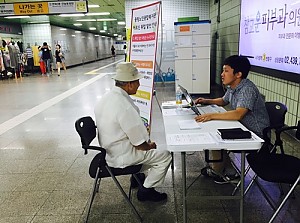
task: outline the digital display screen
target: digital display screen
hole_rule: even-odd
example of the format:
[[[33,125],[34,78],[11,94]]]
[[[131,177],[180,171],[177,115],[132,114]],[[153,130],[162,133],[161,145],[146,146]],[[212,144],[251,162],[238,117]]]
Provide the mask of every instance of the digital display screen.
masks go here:
[[[259,67],[282,71],[282,78],[286,75],[298,76],[294,79],[299,81],[300,73],[300,0],[241,0],[240,36],[239,43],[239,54],[246,56],[249,58],[251,65]]]

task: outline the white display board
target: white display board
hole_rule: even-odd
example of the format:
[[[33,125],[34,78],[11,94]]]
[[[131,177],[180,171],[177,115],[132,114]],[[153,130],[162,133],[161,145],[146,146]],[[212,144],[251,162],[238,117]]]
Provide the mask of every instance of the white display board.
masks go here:
[[[300,41],[300,1],[290,0],[241,0],[241,7],[240,37],[239,46],[239,54],[249,56],[251,64],[256,66],[300,74],[300,55],[299,51]]]
[[[161,2],[157,2],[152,4],[132,9],[131,32],[129,55],[130,57],[130,61],[134,63],[144,78],[140,80],[140,86],[136,94],[131,97],[140,110],[140,114],[143,120],[146,127],[149,127],[151,122],[151,110],[152,106],[153,86],[154,81],[155,67],[157,44],[158,29],[159,25],[159,21]]]

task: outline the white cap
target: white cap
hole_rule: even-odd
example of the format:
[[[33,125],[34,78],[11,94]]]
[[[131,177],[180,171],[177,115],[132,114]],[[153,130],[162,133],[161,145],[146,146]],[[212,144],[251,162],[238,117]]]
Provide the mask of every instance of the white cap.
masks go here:
[[[139,74],[137,69],[132,62],[119,62],[121,63],[117,64],[116,71],[116,75],[112,78],[119,81],[121,81],[128,82],[138,80],[144,77],[140,74]]]

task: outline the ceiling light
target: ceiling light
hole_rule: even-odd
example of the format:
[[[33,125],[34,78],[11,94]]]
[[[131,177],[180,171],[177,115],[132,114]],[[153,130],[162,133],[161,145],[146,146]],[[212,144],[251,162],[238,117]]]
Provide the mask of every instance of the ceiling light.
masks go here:
[[[89,30],[96,30],[96,27],[90,27]]]
[[[60,28],[61,32],[62,31],[68,30],[65,28]]]
[[[99,37],[99,35],[94,35],[95,37]]]
[[[105,33],[107,31],[104,30],[100,30],[100,33]]]
[[[43,21],[31,21],[27,23],[32,24],[36,24],[45,23],[49,23],[49,21],[47,20]]]
[[[100,36],[103,38],[105,38],[105,36]]]
[[[114,36],[118,36],[118,34],[113,34]]]
[[[82,24],[80,23],[76,23],[72,25],[76,26],[82,26]]]
[[[77,36],[73,34],[74,35],[70,35],[73,37]]]
[[[87,13],[84,15],[89,16],[105,15],[110,15],[110,13],[108,12],[96,12],[94,13]]]
[[[101,6],[97,5],[94,5],[90,4],[92,5],[88,4],[88,8],[99,8]]]
[[[30,18],[30,16],[8,16],[3,18],[9,19],[13,19],[26,18]]]
[[[75,21],[79,22],[94,22],[97,20],[95,19],[79,19]]]
[[[119,25],[125,25],[125,22],[123,21],[121,21],[116,23]]]
[[[84,14],[80,13],[76,14],[61,14],[58,16],[63,17],[77,17],[86,16]]]
[[[81,31],[75,31],[75,33],[81,33]]]
[[[103,19],[97,19],[97,21],[114,21],[118,19],[110,18],[105,18]]]

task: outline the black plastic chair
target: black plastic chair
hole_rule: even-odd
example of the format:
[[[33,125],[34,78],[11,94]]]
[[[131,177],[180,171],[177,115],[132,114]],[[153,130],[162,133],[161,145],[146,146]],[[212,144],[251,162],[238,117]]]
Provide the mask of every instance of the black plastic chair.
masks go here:
[[[75,128],[79,135],[81,139],[82,147],[85,150],[84,154],[88,154],[88,150],[95,150],[100,152],[93,158],[89,168],[89,173],[91,177],[95,179],[94,182],[93,189],[92,193],[90,197],[90,201],[88,206],[88,210],[85,222],[89,221],[88,220],[94,198],[97,192],[99,192],[100,182],[102,178],[111,177],[117,186],[139,221],[142,222],[142,218],[141,217],[134,206],[131,201],[131,190],[132,188],[130,184],[129,195],[127,195],[117,179],[116,176],[125,175],[132,175],[137,181],[141,185],[140,181],[136,175],[141,170],[142,164],[140,165],[129,166],[125,168],[114,168],[107,165],[105,157],[106,155],[106,151],[104,148],[96,146],[91,146],[90,144],[96,136],[97,131],[96,130],[96,125],[91,117],[87,116],[88,117],[83,117],[79,119],[75,122]]]
[[[267,153],[272,152],[276,152],[276,148],[280,145],[281,152],[284,153],[283,148],[283,143],[278,133],[284,126],[285,120],[285,116],[287,112],[287,107],[283,104],[279,102],[265,102],[265,104],[268,114],[270,123],[269,127],[268,127],[263,130],[263,138],[265,142],[260,150],[267,150]],[[255,175],[253,179],[248,186],[245,191],[245,195],[246,194],[254,182],[254,180],[256,177]],[[234,195],[239,187],[241,182],[240,180],[232,192],[232,195]],[[274,140],[271,140],[272,130],[274,131],[276,136]],[[249,164],[245,170],[245,175],[249,172],[250,168]],[[238,168],[233,161],[232,163],[238,172],[240,173],[239,169]],[[257,151],[251,151],[247,153],[257,153]],[[236,153],[241,151],[232,151]]]
[[[276,217],[287,200],[296,187],[299,183],[300,179],[300,159],[296,157],[286,154],[268,153],[265,151],[260,151],[259,153],[247,155],[247,160],[250,166],[257,176],[264,180],[269,182],[290,184],[291,187],[287,194],[277,208],[273,208],[276,206],[271,203],[271,199],[268,199],[269,195],[266,194],[259,183],[255,181],[259,187],[258,187],[271,206],[275,211],[269,222],[273,222]],[[296,138],[300,141],[300,121],[298,121],[298,126],[286,127],[278,130],[278,136],[280,137],[281,133],[289,130],[296,129]]]

